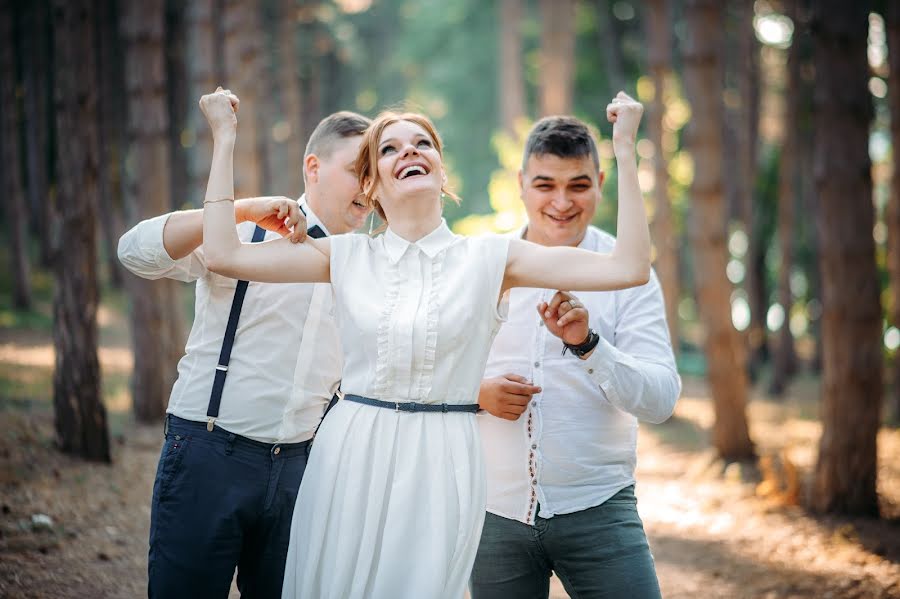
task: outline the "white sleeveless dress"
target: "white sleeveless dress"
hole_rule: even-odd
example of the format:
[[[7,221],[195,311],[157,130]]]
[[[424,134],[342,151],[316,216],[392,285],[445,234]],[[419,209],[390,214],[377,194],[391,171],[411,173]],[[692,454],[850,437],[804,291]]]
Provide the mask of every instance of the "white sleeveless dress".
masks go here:
[[[284,599],[456,599],[463,596],[478,545],[485,512],[485,484],[481,442],[474,413],[407,413],[341,400],[328,415],[317,434],[297,500],[293,520],[282,595]],[[416,244],[407,242],[388,229],[383,236],[343,235],[331,238],[331,275],[335,298],[335,311],[345,356],[342,392],[388,401],[460,404],[475,404],[490,346],[504,316],[496,309],[508,252],[509,239],[497,236],[469,238],[453,235],[444,222]]]

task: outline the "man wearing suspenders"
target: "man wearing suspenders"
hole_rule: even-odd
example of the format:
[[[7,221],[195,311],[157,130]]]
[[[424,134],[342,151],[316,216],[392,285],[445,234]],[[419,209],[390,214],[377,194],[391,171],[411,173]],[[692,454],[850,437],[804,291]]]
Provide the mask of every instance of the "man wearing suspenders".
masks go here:
[[[207,270],[202,250],[202,209],[170,213],[139,223],[119,240],[118,259],[134,274],[151,280],[164,277],[196,283],[195,318],[168,405],[165,437],[153,491],[151,511],[148,593],[150,597],[227,598],[236,568],[238,587],[244,597],[280,598],[293,509],[314,432],[340,384],[341,352],[331,312],[331,293],[329,285],[248,283],[221,277]],[[355,113],[339,112],[324,119],[309,138],[303,166],[307,192],[298,200],[313,238],[360,229],[369,211],[360,201],[354,162],[368,119]],[[247,243],[277,238],[278,234],[258,227],[248,205],[236,202],[238,236]]]

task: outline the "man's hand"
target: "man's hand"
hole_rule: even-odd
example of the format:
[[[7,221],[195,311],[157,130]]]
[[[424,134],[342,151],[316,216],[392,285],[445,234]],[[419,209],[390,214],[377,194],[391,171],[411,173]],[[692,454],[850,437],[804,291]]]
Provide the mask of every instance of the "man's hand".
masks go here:
[[[218,138],[223,135],[236,135],[237,121],[236,114],[239,108],[240,100],[229,90],[224,90],[219,86],[214,93],[203,95],[199,101],[199,105],[210,126],[214,139]]]
[[[265,229],[276,232],[284,237],[288,237],[295,243],[304,241],[307,234],[306,219],[295,200],[280,196],[272,196],[236,200],[235,205],[236,221],[243,222],[250,221]]]
[[[569,292],[557,291],[548,303],[543,301],[537,305],[537,309],[548,330],[564,342],[570,345],[580,345],[587,340],[589,333],[589,313],[576,297]]]
[[[480,407],[495,417],[513,421],[518,419],[527,408],[533,394],[541,392],[541,388],[530,384],[525,378],[514,374],[507,374],[496,377],[482,380],[478,400]]]

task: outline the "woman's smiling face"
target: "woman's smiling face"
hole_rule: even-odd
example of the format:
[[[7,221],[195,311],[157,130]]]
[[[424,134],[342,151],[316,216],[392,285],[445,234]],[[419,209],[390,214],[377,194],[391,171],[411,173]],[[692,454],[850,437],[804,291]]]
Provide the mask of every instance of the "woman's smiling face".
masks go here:
[[[435,146],[435,142],[425,129],[414,122],[403,120],[387,125],[382,133],[377,149],[379,182],[376,194],[382,204],[390,204],[393,200],[412,195],[440,197],[444,176],[441,157]]]

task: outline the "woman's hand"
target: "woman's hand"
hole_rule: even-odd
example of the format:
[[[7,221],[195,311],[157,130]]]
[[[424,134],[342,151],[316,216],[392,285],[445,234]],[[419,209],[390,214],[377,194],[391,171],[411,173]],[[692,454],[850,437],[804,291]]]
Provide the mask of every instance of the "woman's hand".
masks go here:
[[[635,146],[637,132],[643,112],[643,105],[624,93],[620,91],[606,108],[607,119],[613,124],[613,133],[612,138],[615,152],[618,156],[620,150],[633,151]]]
[[[209,124],[215,141],[223,135],[236,135],[237,119],[236,115],[240,102],[236,95],[232,94],[230,90],[224,90],[220,87],[213,93],[202,96],[199,102],[200,107]]]
[[[304,241],[307,234],[306,219],[295,200],[280,196],[239,199],[235,203],[235,220],[241,222],[250,221],[265,229],[276,232],[284,237],[288,237],[295,243]]]

